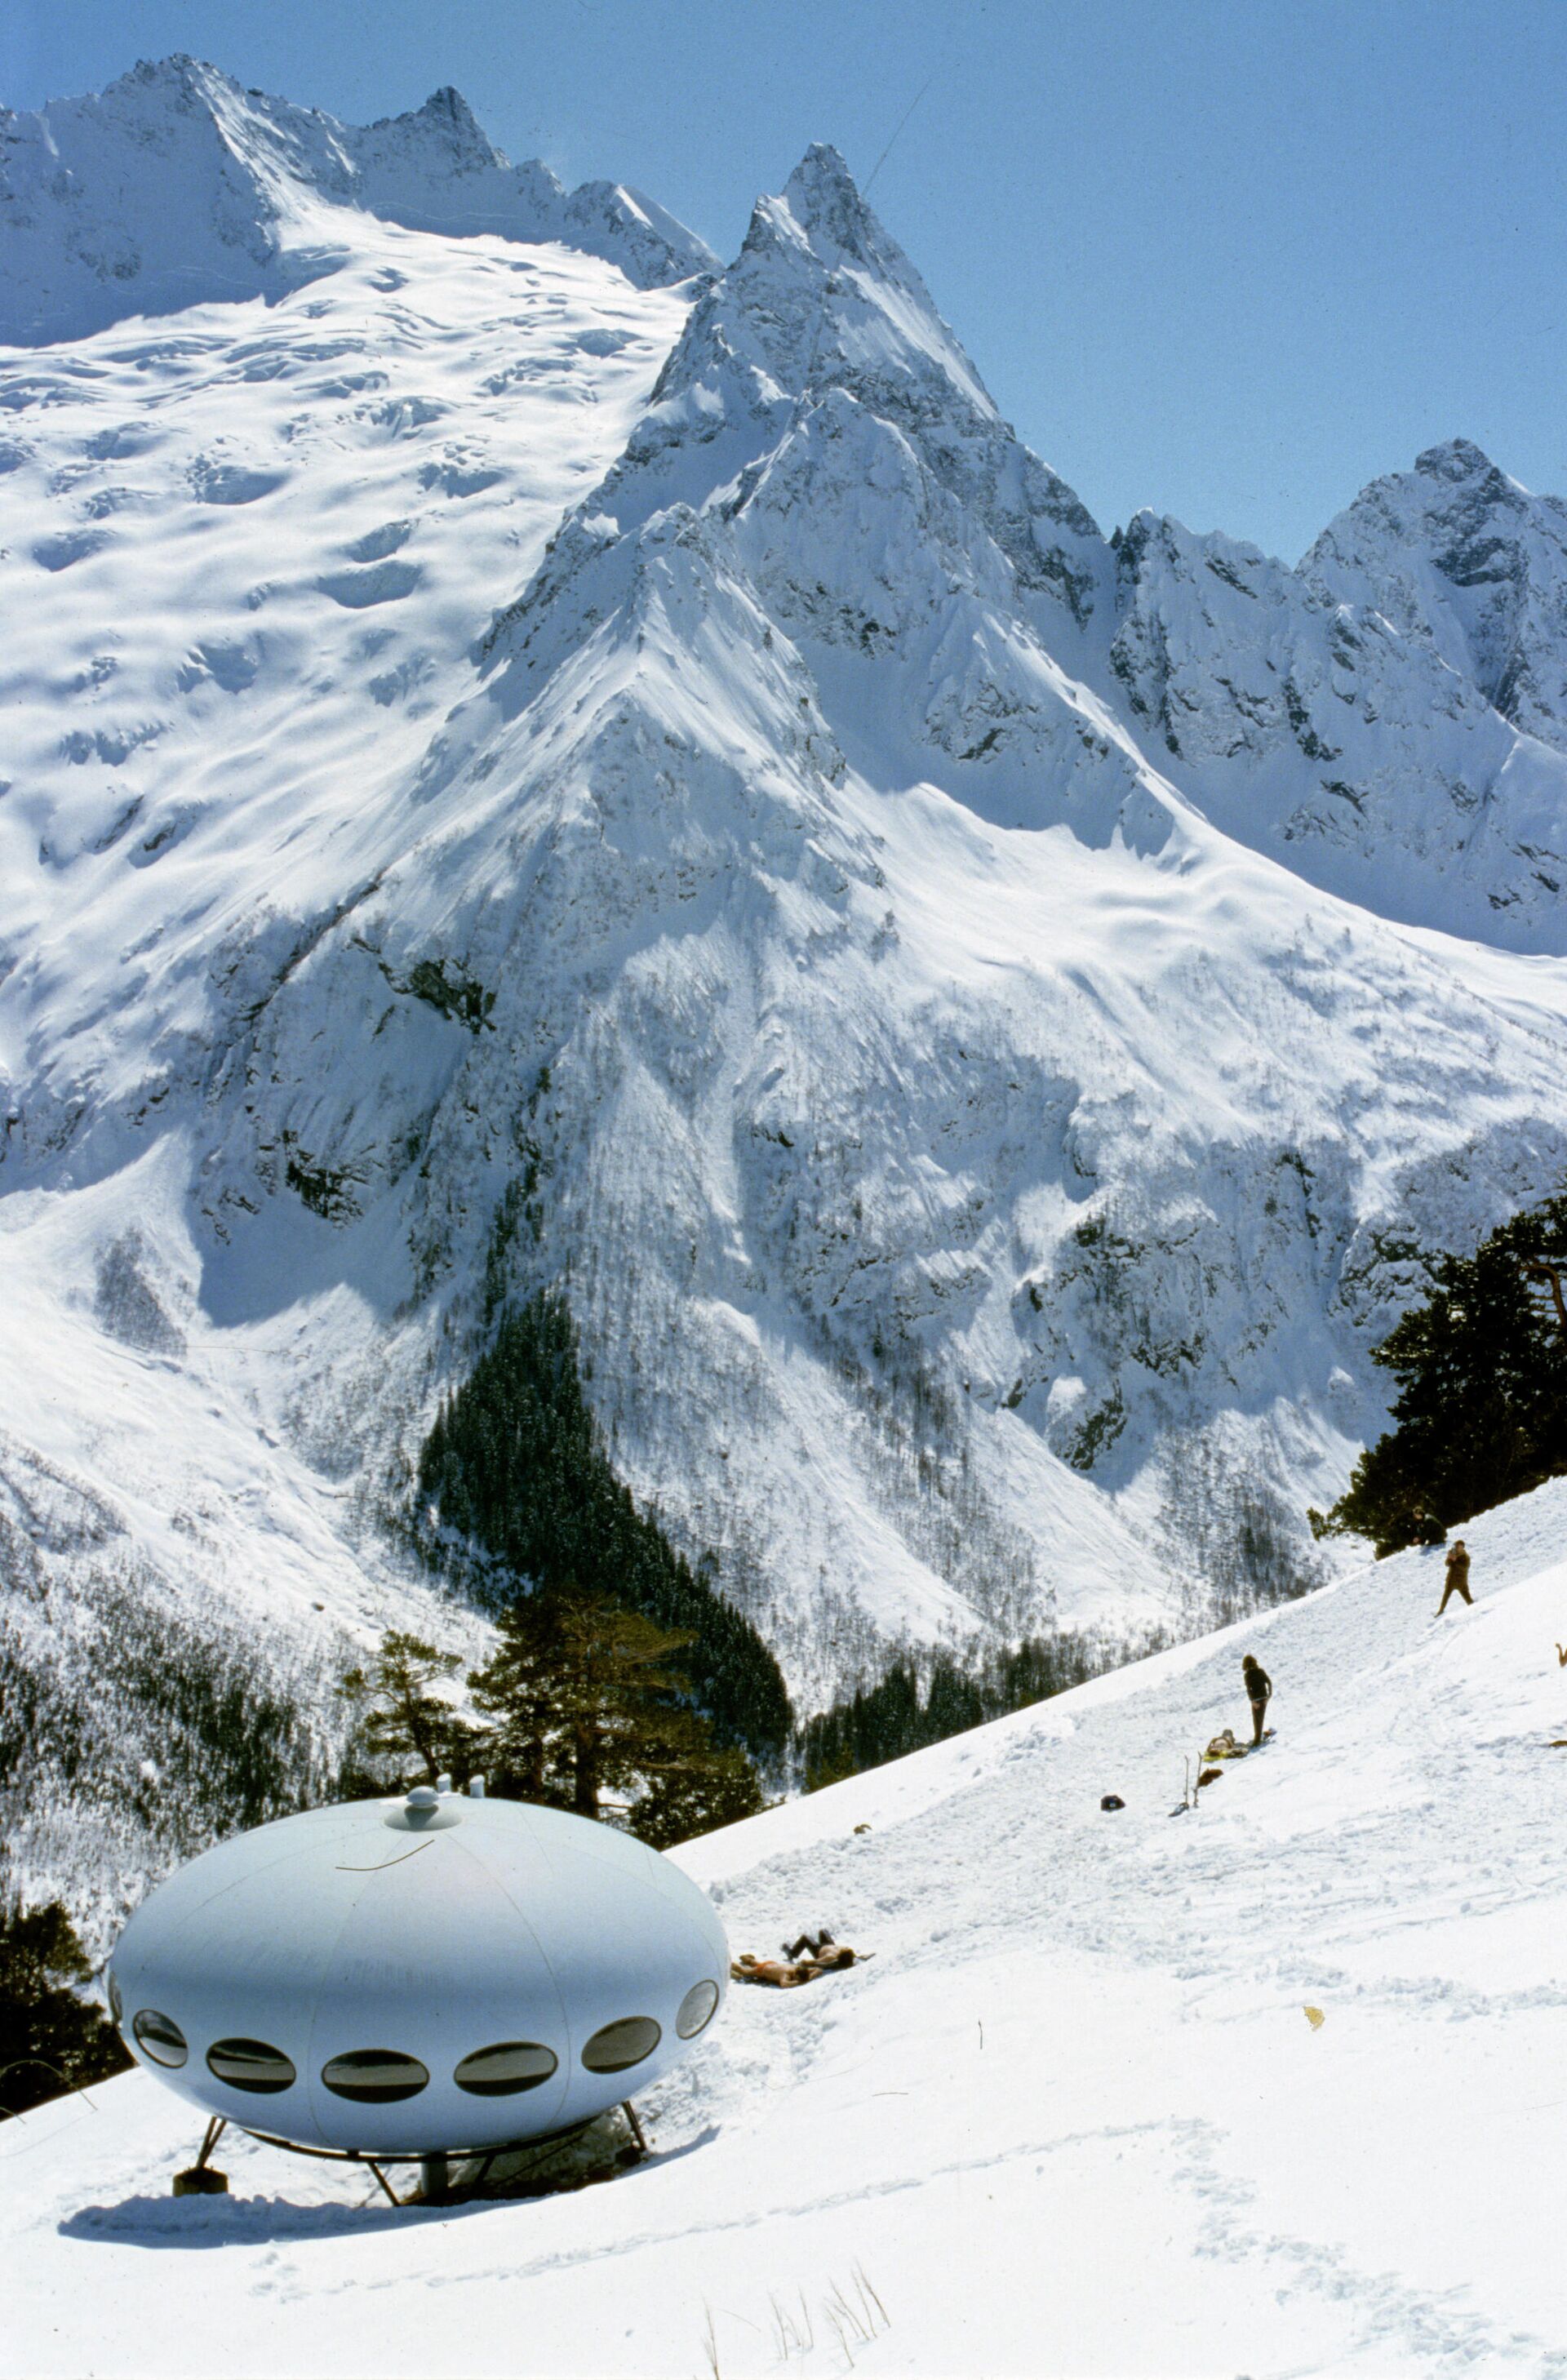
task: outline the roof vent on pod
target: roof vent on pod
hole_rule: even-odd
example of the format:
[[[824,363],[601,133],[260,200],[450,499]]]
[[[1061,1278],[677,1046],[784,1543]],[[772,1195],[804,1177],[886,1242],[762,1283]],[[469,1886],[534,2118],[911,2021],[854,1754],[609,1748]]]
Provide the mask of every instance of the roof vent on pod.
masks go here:
[[[448,1795],[443,1799],[435,1787],[425,1784],[412,1788],[400,1804],[384,1813],[383,1824],[398,1831],[425,1834],[456,1826],[462,1820],[461,1798]]]

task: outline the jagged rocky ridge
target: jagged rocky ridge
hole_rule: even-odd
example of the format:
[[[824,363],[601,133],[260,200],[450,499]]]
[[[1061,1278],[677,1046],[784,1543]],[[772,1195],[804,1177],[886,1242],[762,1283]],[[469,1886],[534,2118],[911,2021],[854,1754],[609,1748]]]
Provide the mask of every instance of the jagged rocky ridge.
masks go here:
[[[336,207],[337,267],[267,310],[197,308],[164,338],[114,332],[11,370],[10,568],[28,595],[7,689],[18,756],[0,819],[14,901],[0,953],[10,1353],[46,1384],[31,1423],[38,1456],[91,1481],[174,1585],[241,1572],[291,1642],[421,1607],[370,1520],[397,1488],[441,1386],[470,1364],[496,1295],[564,1286],[591,1359],[590,1392],[624,1476],[762,1624],[807,1705],[893,1645],[1044,1624],[1197,1626],[1219,1591],[1275,1593],[1309,1569],[1304,1506],[1330,1499],[1382,1409],[1366,1352],[1420,1280],[1420,1251],[1461,1243],[1561,1174],[1561,914],[1551,883],[1567,760],[1499,706],[1494,611],[1442,610],[1459,515],[1488,504],[1516,530],[1532,686],[1547,686],[1550,512],[1462,447],[1420,459],[1400,562],[1427,613],[1403,612],[1369,530],[1337,525],[1299,571],[1145,516],[1108,541],[1064,484],[1023,449],[834,153],[814,150],[711,282],[642,291],[589,254],[518,254]],[[182,573],[188,524],[203,525],[200,589]],[[150,1393],[174,1449],[128,1417]]]

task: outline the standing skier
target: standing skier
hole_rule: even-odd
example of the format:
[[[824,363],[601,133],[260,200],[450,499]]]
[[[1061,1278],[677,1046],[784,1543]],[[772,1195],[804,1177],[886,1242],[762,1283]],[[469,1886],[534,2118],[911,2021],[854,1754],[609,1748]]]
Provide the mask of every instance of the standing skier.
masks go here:
[[[1272,1692],[1270,1680],[1252,1653],[1243,1658],[1243,1675],[1251,1708],[1254,1730],[1253,1746],[1259,1745],[1263,1738],[1266,1706]]]
[[[1440,1617],[1445,1610],[1449,1599],[1456,1593],[1466,1606],[1473,1606],[1468,1584],[1470,1564],[1470,1557],[1463,1538],[1457,1538],[1445,1557],[1445,1584],[1437,1616]]]

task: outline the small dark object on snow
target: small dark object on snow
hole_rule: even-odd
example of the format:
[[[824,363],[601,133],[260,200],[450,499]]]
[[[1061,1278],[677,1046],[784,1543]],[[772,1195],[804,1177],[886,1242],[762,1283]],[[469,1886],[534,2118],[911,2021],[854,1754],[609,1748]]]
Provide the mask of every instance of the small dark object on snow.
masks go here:
[[[174,2175],[171,2192],[176,2198],[189,2195],[227,2194],[229,2188],[227,2175],[210,2165],[198,2165]]]
[[[856,1825],[852,1830],[855,1835],[861,1835],[870,1832],[871,1828],[869,1822],[862,1822]]]
[[[1197,1785],[1200,1789],[1221,1779],[1224,1772],[1221,1767],[1211,1767],[1201,1769],[1197,1779]]]
[[[1123,1798],[1111,1792],[1101,1797],[1100,1807],[1102,1811],[1113,1811],[1123,1809],[1125,1805]]]

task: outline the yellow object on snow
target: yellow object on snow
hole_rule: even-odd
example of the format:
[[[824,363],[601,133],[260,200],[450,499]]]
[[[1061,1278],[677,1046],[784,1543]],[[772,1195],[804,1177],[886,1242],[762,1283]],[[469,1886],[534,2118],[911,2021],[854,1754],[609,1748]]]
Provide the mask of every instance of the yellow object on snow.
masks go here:
[[[1305,2008],[1305,2013],[1313,2030],[1320,2029],[1325,2021],[1325,2011],[1318,2007],[1307,2004]]]

